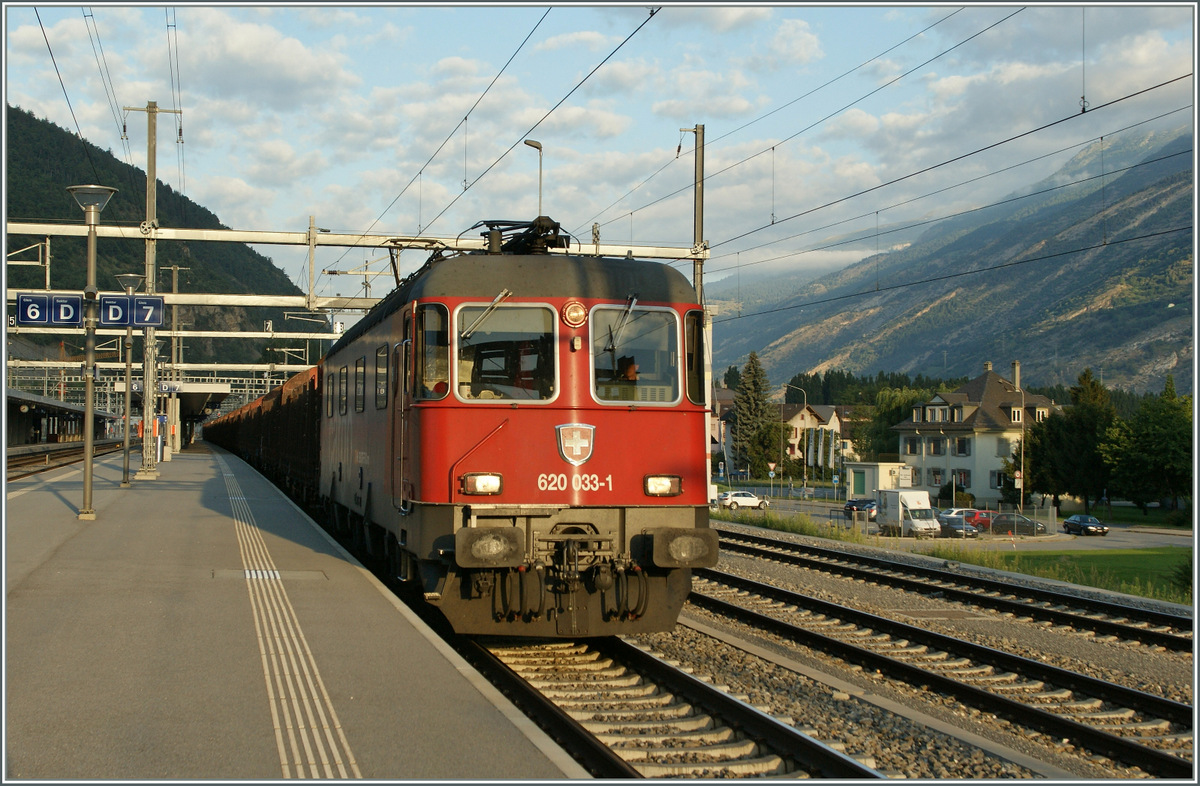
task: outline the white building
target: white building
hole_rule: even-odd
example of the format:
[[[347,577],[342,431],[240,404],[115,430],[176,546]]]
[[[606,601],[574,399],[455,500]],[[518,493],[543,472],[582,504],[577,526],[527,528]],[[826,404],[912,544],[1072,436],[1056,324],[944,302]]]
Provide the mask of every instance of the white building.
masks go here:
[[[984,373],[953,392],[938,394],[926,402],[914,406],[911,417],[891,428],[899,433],[901,463],[911,468],[912,488],[928,490],[933,499],[953,475],[957,490],[973,493],[977,507],[996,509],[1006,477],[1003,461],[1011,458],[1020,467],[1020,449],[1027,424],[1041,421],[1061,408],[1044,396],[1026,393],[1020,386],[1020,362],[1012,363],[1012,379],[1006,379],[995,373],[990,362],[984,363]]]
[[[878,491],[912,487],[912,468],[901,462],[871,462],[845,461],[845,481],[844,490],[839,487],[839,499],[879,499]]]

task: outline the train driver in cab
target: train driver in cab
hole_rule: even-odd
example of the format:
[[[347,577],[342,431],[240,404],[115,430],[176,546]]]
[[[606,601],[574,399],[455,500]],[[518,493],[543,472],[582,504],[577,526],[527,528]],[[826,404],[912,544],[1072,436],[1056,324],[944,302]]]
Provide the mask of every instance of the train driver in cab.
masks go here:
[[[636,383],[638,379],[638,367],[633,356],[622,356],[618,361],[617,378],[619,382],[626,383]]]

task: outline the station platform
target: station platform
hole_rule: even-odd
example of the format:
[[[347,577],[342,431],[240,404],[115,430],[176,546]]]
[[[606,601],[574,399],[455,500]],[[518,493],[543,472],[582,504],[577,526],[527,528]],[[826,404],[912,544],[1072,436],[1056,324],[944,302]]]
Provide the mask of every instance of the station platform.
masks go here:
[[[94,460],[93,520],[77,520],[83,489],[82,464],[7,483],[5,518],[5,780],[280,780],[296,778],[359,778],[377,780],[554,780],[589,777],[555,743],[477,674],[355,560],[281,493],[240,460],[216,447],[199,442],[158,465],[159,476],[121,488],[121,453]]]

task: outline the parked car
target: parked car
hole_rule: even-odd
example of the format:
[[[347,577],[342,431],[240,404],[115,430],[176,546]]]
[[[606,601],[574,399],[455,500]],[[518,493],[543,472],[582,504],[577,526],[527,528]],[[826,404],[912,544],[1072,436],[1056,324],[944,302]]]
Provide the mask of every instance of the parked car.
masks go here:
[[[1046,528],[1044,524],[1020,514],[1010,513],[996,514],[991,520],[991,529],[993,533],[1003,535],[1010,533],[1025,535],[1032,535],[1045,534]]]
[[[844,513],[847,518],[853,518],[854,512],[866,512],[868,520],[875,520],[877,513],[877,504],[876,500],[870,499],[853,499],[847,501],[844,507]]]
[[[992,521],[994,516],[999,515],[994,511],[976,509],[972,511],[970,515],[964,516],[964,520],[982,532],[989,532],[992,528]]]
[[[962,516],[951,516],[940,519],[941,537],[946,538],[976,538],[980,535],[978,529],[964,521]]]
[[[946,518],[957,517],[967,520],[975,513],[975,509],[967,508],[950,508],[939,511],[934,513],[939,522]]]
[[[721,507],[727,507],[732,511],[742,507],[758,508],[764,510],[769,506],[769,501],[749,492],[743,491],[729,491],[719,495],[718,500]]]
[[[1088,535],[1098,535],[1105,536],[1110,529],[1093,516],[1081,514],[1071,516],[1064,520],[1063,529],[1067,534]]]

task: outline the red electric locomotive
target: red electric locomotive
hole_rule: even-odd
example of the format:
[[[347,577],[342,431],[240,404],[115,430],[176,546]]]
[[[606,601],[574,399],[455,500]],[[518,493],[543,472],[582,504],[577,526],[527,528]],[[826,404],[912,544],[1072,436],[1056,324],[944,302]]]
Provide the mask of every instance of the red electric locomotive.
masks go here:
[[[575,637],[671,629],[690,589],[691,568],[717,564],[717,537],[708,527],[707,428],[702,311],[693,288],[680,272],[658,262],[567,253],[557,225],[542,217],[508,240],[491,227],[489,252],[437,253],[337,341],[322,362],[320,378],[320,464],[316,490],[334,525],[399,579],[421,581],[425,596],[461,633]]]

